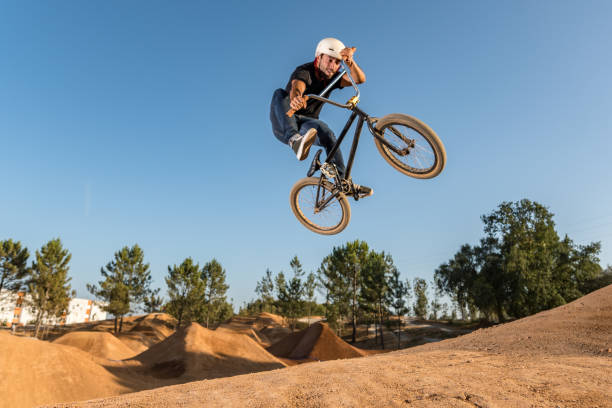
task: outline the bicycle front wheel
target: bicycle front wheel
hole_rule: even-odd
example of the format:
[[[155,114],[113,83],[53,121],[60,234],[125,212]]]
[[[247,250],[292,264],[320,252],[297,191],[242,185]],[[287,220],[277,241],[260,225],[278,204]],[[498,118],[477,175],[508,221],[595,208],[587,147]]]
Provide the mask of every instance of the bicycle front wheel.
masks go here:
[[[424,123],[417,119],[408,115],[400,114],[390,114],[381,118],[376,122],[375,126],[381,136],[390,144],[403,153],[396,153],[378,139],[374,138],[377,149],[384,159],[396,169],[404,174],[415,178],[424,179],[436,177],[443,169],[446,162],[446,154],[444,146],[435,132]]]
[[[296,217],[305,227],[314,232],[325,235],[331,235],[336,234],[345,229],[349,222],[351,215],[350,206],[345,195],[340,193],[334,196],[333,185],[325,180],[322,185],[319,184],[320,178],[308,177],[300,180],[293,186],[290,195],[290,204],[293,212]]]

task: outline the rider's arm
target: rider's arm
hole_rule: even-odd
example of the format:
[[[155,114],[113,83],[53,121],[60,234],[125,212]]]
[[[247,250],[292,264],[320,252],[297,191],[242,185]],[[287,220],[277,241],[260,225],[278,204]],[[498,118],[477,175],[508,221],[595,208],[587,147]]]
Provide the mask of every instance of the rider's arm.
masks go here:
[[[306,107],[306,102],[302,96],[306,89],[306,84],[303,80],[293,79],[291,82],[291,90],[289,95],[290,97],[290,107],[296,111]]]
[[[353,55],[356,49],[355,47],[346,48],[340,51],[341,56],[342,55],[345,62],[349,68],[351,72],[350,73],[356,84],[360,84],[365,82],[366,78],[365,74],[363,71],[353,59]],[[341,86],[345,87],[352,85],[346,74],[341,79]]]

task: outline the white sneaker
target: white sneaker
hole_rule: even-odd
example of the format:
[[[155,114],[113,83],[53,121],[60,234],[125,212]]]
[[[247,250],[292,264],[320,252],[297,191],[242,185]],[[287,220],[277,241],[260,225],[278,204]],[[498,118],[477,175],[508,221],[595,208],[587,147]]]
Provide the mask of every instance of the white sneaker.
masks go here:
[[[306,133],[295,138],[292,143],[292,148],[295,153],[297,158],[301,161],[307,158],[311,147],[314,143],[316,139],[317,130],[311,127]]]

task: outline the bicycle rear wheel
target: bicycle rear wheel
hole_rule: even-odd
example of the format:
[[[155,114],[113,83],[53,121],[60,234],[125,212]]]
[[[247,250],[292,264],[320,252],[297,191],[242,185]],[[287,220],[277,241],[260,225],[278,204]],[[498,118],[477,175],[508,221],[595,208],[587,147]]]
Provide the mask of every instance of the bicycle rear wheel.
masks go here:
[[[421,121],[408,115],[400,114],[390,114],[381,118],[376,122],[375,126],[385,140],[399,150],[403,150],[408,153],[402,156],[385,145],[379,139],[374,138],[377,149],[385,160],[401,173],[415,178],[424,179],[436,177],[443,169],[446,162],[446,154],[444,146],[434,131]]]
[[[293,212],[296,217],[305,227],[314,232],[325,235],[331,235],[336,234],[345,229],[349,222],[351,214],[350,207],[347,199],[344,194],[340,193],[333,197],[333,185],[325,180],[322,186],[319,185],[319,178],[313,177],[309,177],[298,180],[293,187],[290,194],[290,204]],[[322,207],[319,206],[332,196],[332,198]]]

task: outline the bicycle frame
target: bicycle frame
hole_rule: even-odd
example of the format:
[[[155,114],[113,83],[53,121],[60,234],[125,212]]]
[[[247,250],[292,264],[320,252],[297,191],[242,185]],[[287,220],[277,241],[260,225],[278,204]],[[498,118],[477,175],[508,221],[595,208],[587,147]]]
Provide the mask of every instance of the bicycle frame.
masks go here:
[[[408,147],[400,150],[388,142],[385,138],[381,136],[378,130],[374,128],[374,123],[378,120],[371,117],[355,105],[359,102],[360,93],[350,73],[350,70],[343,60],[341,63],[342,69],[324,90],[318,95],[306,95],[311,98],[343,108],[351,110],[352,112],[335,144],[332,149],[327,155],[325,163],[329,163],[340,146],[357,116],[359,116],[356,127],[344,177],[342,181],[349,180],[355,156],[364,122],[366,122],[372,135],[388,148],[401,156],[409,154],[413,141],[407,138],[391,126],[390,130],[405,142]],[[342,78],[346,73],[356,93],[345,105],[331,100],[322,96],[328,92],[334,84]],[[315,209],[321,209],[325,207],[327,203],[341,192],[350,193],[350,191],[343,191],[342,187],[342,183],[336,176],[336,192],[323,202],[319,204],[319,198],[321,186],[324,177],[322,174],[316,200],[317,204]]]

